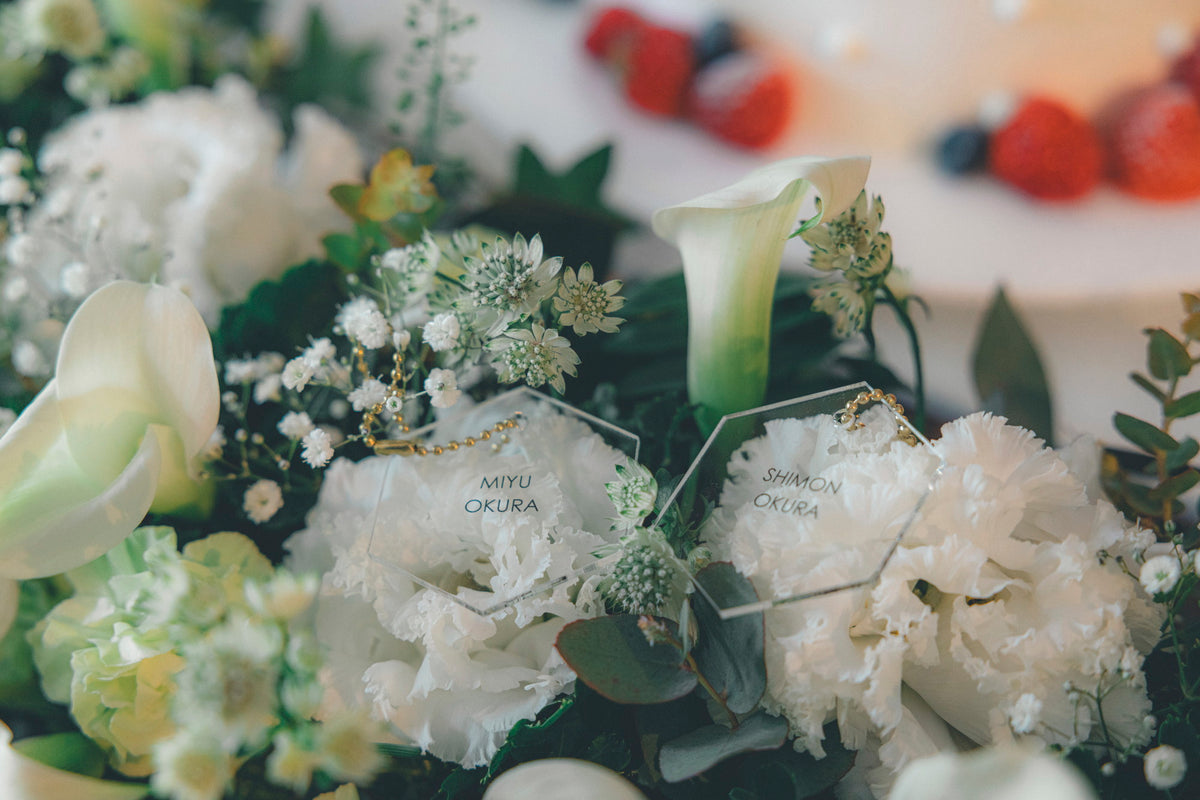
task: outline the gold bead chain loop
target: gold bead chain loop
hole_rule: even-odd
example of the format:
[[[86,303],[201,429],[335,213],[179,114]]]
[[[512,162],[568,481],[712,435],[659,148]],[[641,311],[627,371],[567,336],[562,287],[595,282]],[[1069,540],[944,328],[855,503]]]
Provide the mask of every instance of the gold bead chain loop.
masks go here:
[[[524,415],[520,412],[515,412],[512,416],[486,428],[475,436],[464,437],[462,441],[453,440],[440,445],[426,445],[414,440],[363,440],[379,455],[419,456],[434,455],[441,455],[448,451],[456,451],[464,447],[474,447],[478,442],[491,440],[494,434],[498,434],[496,442],[492,444],[493,451],[498,451],[502,445],[510,441],[506,431],[519,427]]]
[[[894,394],[886,394],[879,388],[872,391],[860,393],[835,414],[835,419],[838,423],[846,426],[847,430],[857,430],[864,427],[863,423],[858,420],[859,409],[868,404],[877,402],[886,404],[902,419],[904,423],[897,423],[897,437],[906,443],[915,446],[920,442],[909,426],[907,418],[904,414],[904,408],[897,400]]]

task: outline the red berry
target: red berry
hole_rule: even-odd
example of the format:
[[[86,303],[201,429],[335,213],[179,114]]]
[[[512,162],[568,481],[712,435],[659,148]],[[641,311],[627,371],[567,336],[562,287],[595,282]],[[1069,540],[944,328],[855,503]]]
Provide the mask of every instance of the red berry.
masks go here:
[[[794,99],[793,84],[788,75],[762,58],[749,53],[737,53],[720,58],[700,72],[695,81],[689,99],[688,114],[700,127],[724,141],[747,148],[765,148],[776,142],[789,123]]]
[[[634,10],[621,6],[604,7],[592,18],[584,40],[584,48],[594,57],[601,60],[609,59],[617,43],[635,34],[647,24]]]
[[[624,66],[624,87],[627,98],[635,105],[650,113],[662,115],[677,115],[682,111],[685,95],[694,73],[694,55],[690,38],[681,32],[656,26],[647,26],[633,36]]]
[[[1172,65],[1170,73],[1170,80],[1181,84],[1188,88],[1194,97],[1200,102],[1200,36],[1192,47],[1179,56]]]
[[[1118,187],[1132,194],[1155,200],[1179,200],[1200,196],[1200,106],[1188,90],[1176,84],[1163,84],[1144,89],[1125,98],[1114,112],[1107,133],[1110,173]]]
[[[1103,155],[1097,134],[1087,121],[1056,101],[1043,98],[1032,98],[1025,101],[1007,123],[993,133],[989,158],[990,169],[998,178],[1035,197],[1051,200],[1064,200],[1082,197],[1092,190],[1102,177]]]

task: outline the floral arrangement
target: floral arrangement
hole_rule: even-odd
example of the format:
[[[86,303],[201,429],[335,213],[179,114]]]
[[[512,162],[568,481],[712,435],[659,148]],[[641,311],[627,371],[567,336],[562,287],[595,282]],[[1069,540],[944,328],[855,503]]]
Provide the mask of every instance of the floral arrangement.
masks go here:
[[[1147,373],[1133,378],[1162,408],[1160,421],[1116,414],[1123,451],[1081,441],[1055,451],[1030,382],[1040,373],[1012,309],[999,297],[984,328],[981,359],[998,339],[1027,358],[1019,381],[991,373],[1004,414],[975,412],[934,430],[925,417],[918,328],[865,158],[789,158],[654,216],[653,230],[681,251],[683,276],[623,285],[546,233],[473,225],[458,163],[443,178],[444,86],[460,77],[444,49],[465,24],[443,0],[423,0],[409,9],[413,29],[433,31],[405,62],[408,79],[430,65],[416,141],[363,144],[325,110],[299,105],[288,127],[265,108],[292,112],[306,65],[283,60],[257,27],[260,5],[17,0],[0,6],[4,103],[72,99],[74,118],[29,118],[0,151],[0,657],[0,781],[23,800],[67,795],[107,798],[493,798],[593,789],[613,798],[970,797],[977,787],[1066,798],[1184,796],[1195,790],[1198,633],[1193,616],[1200,535],[1189,507],[1200,447],[1176,422],[1199,414],[1200,298],[1186,293],[1180,331],[1150,330]],[[874,310],[893,309],[911,338],[917,381],[903,387],[874,352]],[[589,157],[579,174],[555,177],[522,154],[524,176],[563,198],[597,197],[606,157]],[[811,248],[811,275],[780,275],[783,244],[796,236]],[[861,380],[880,388],[843,408],[813,406],[833,388]],[[325,44],[352,73],[366,58]],[[234,29],[239,47],[213,48]]]

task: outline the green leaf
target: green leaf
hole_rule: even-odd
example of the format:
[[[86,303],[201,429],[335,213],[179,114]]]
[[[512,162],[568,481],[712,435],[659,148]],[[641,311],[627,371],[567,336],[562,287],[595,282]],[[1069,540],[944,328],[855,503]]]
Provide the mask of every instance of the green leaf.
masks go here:
[[[263,281],[253,289],[245,302],[237,306],[228,306],[223,310],[220,324],[214,334],[214,351],[221,358],[235,357],[274,350],[289,356],[295,353],[298,345],[307,341],[309,335],[318,335],[332,324],[338,304],[345,296],[340,269],[326,262],[311,261],[290,269],[277,281]]]
[[[1200,413],[1200,389],[1184,395],[1168,403],[1164,407],[1164,414],[1169,419],[1176,419],[1185,417]]]
[[[1165,330],[1158,328],[1147,329],[1149,337],[1148,350],[1148,367],[1153,376],[1161,380],[1170,380],[1188,375],[1191,370],[1192,361],[1185,346]]]
[[[1168,471],[1173,472],[1184,468],[1200,451],[1200,442],[1189,436],[1182,441],[1177,448],[1167,453],[1165,461],[1165,465]]]
[[[739,785],[745,787],[763,800],[774,800],[781,798],[800,800],[822,794],[840,781],[855,763],[855,753],[842,746],[835,722],[826,726],[823,744],[827,756],[818,760],[808,753],[797,752],[789,746],[770,752],[750,754],[740,766]]]
[[[1200,472],[1190,469],[1177,475],[1170,477],[1159,484],[1150,491],[1150,499],[1161,501],[1178,497],[1200,483]]]
[[[360,250],[358,238],[349,234],[339,233],[334,233],[323,236],[322,243],[330,261],[349,271],[353,271],[357,269],[359,262]]]
[[[13,743],[13,748],[24,755],[48,766],[70,772],[97,778],[103,775],[107,759],[101,749],[90,739],[80,732],[64,732],[22,739]]]
[[[314,6],[310,10],[305,31],[305,39],[298,59],[282,72],[278,88],[285,102],[287,115],[298,105],[310,102],[319,104],[338,112],[367,108],[370,104],[369,79],[371,67],[381,51],[375,44],[358,47],[343,47],[332,35],[320,10]]]
[[[659,752],[659,767],[665,781],[673,783],[698,775],[720,762],[739,753],[779,749],[787,739],[788,726],[786,720],[761,711],[742,722],[738,728],[733,730],[721,725],[708,725],[664,744]]]
[[[1153,397],[1161,404],[1165,400],[1166,396],[1165,392],[1151,382],[1149,378],[1139,373],[1131,373],[1130,378],[1141,388]]]
[[[1006,416],[1014,424],[1030,429],[1052,446],[1053,424],[1052,407],[1048,385],[1043,367],[1034,344],[1003,290],[999,287],[988,310],[975,345],[973,361],[974,383],[984,409]]]
[[[700,629],[699,641],[694,652],[700,671],[719,694],[723,695],[730,710],[738,714],[747,713],[757,706],[766,688],[766,669],[764,659],[764,619],[761,612],[723,621],[711,603],[701,595],[692,603]],[[759,599],[752,584],[728,562],[716,562],[697,572],[696,581],[721,608],[729,608],[755,602]]]
[[[613,148],[611,144],[606,144],[583,158],[568,170],[563,177],[562,187],[565,195],[565,200],[583,205],[597,205],[601,203],[600,189],[608,173]]]
[[[686,695],[697,685],[697,676],[685,667],[682,652],[672,644],[662,643],[650,646],[639,626],[639,616],[626,614],[582,620],[568,624],[559,634],[556,645],[563,658],[583,682],[603,696],[617,703],[630,704],[646,704],[666,702]],[[677,639],[675,625],[669,620],[653,618],[666,626]]]
[[[1130,415],[1119,412],[1114,415],[1113,424],[1116,429],[1122,436],[1135,445],[1152,454],[1158,452],[1169,452],[1179,447],[1179,443],[1171,436],[1153,425]]]

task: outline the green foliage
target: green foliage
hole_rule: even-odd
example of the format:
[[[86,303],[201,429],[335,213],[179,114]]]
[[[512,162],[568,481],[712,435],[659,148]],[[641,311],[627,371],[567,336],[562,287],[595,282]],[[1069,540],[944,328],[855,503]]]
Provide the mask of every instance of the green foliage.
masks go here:
[[[528,145],[521,145],[516,156],[514,187],[472,217],[472,221],[511,233],[538,231],[549,250],[562,254],[565,263],[572,266],[587,262],[591,263],[599,275],[604,275],[610,263],[615,239],[620,232],[632,226],[632,221],[605,205],[601,196],[602,186],[608,172],[612,150],[612,145],[604,145],[561,173],[552,172]]]
[[[1002,288],[998,288],[993,298],[975,344],[973,363],[974,383],[984,409],[1003,415],[1012,423],[1030,429],[1053,446],[1053,422],[1051,400],[1046,376],[1035,346],[1024,325]]]
[[[735,730],[716,724],[704,726],[665,743],[659,751],[659,768],[664,780],[674,783],[699,775],[719,763],[738,754],[763,750],[774,750],[783,746],[787,738],[788,728],[786,720],[761,711],[744,720]]]
[[[381,50],[375,45],[346,47],[338,43],[331,33],[320,9],[314,6],[310,9],[305,29],[305,35],[298,58],[275,76],[271,87],[281,100],[285,119],[290,118],[292,110],[304,103],[317,103],[337,114],[346,114],[367,109],[370,105],[369,80],[370,71]]]
[[[332,323],[339,303],[346,299],[341,272],[331,264],[314,260],[291,268],[277,281],[262,282],[254,288],[244,303],[223,309],[219,326],[213,336],[214,351],[221,360],[269,351],[278,351],[290,358],[299,346],[306,343],[310,334],[315,335],[328,329]]]
[[[729,709],[737,714],[745,714],[756,708],[766,689],[766,669],[764,659],[765,628],[763,614],[751,614],[727,620],[721,619],[713,605],[705,598],[697,596],[692,604],[701,635],[694,651],[695,658],[712,687],[724,698]],[[696,580],[721,608],[729,608],[758,601],[758,597],[752,584],[727,561],[707,565],[697,573]]]
[[[697,675],[686,667],[682,650],[665,640],[650,645],[641,621],[647,620],[666,629],[667,635],[678,641],[678,630],[670,620],[625,614],[576,621],[566,626],[560,633],[556,645],[560,653],[582,681],[599,694],[616,702],[628,704],[649,704],[666,702],[688,694],[697,684]]]
[[[25,738],[15,743],[13,748],[22,754],[39,762],[55,768],[95,778],[101,777],[105,771],[106,755],[92,740],[79,731],[72,731]]]

